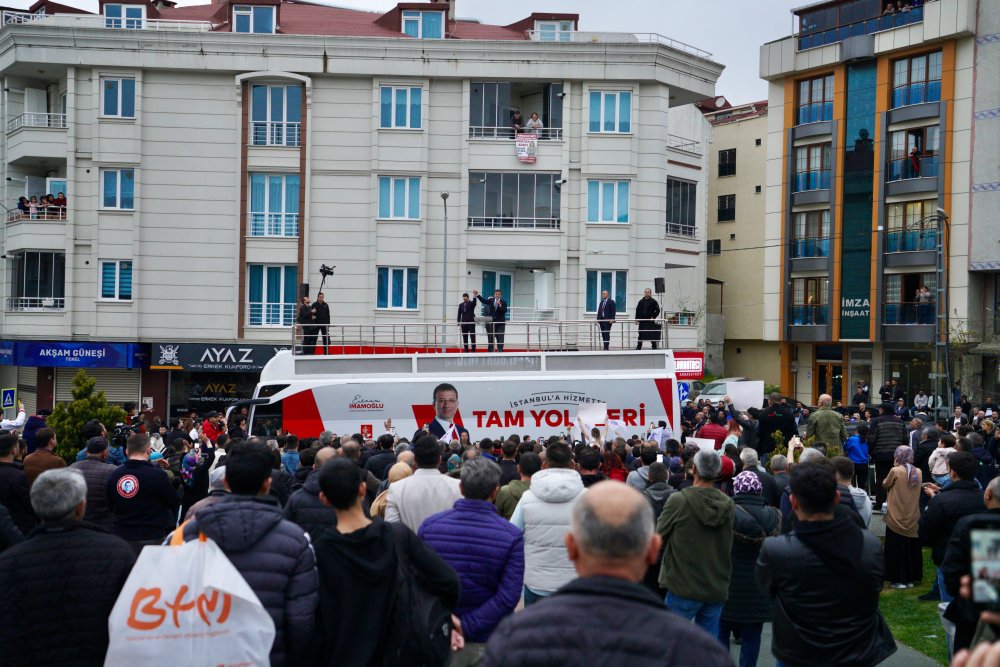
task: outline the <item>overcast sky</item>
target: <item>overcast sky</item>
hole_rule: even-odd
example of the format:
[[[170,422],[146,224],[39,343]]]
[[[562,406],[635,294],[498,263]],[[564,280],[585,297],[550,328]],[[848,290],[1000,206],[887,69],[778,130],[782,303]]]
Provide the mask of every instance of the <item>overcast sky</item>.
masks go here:
[[[750,3],[745,0],[539,0],[523,2],[507,2],[503,0],[456,0],[457,18],[474,18],[486,23],[505,25],[525,17],[533,11],[576,13],[580,15],[580,30],[588,31],[658,33],[687,43],[713,54],[713,59],[726,66],[716,88],[716,95],[723,95],[734,104],[766,99],[766,84],[758,77],[759,45],[789,35],[793,32],[791,8],[808,4],[809,0],[766,0]],[[335,0],[324,4],[378,11],[384,11],[396,5],[398,0]],[[60,0],[67,4],[97,12],[97,0]],[[205,4],[205,0],[179,0],[178,5]],[[14,0],[12,4],[28,7],[30,0]]]

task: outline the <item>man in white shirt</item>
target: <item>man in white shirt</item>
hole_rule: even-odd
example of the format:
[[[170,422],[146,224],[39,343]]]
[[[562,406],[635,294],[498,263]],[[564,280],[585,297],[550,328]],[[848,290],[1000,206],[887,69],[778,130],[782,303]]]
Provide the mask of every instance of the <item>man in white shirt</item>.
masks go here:
[[[459,480],[442,474],[438,469],[441,459],[441,450],[437,438],[432,435],[421,437],[414,445],[414,452],[417,468],[412,476],[394,482],[388,487],[387,504],[385,515],[385,521],[402,523],[416,534],[425,519],[440,512],[451,509],[456,501],[462,498]]]
[[[18,416],[13,420],[3,419],[0,423],[0,429],[5,430],[10,430],[19,429],[24,426],[26,419],[26,412],[23,404],[18,400]]]

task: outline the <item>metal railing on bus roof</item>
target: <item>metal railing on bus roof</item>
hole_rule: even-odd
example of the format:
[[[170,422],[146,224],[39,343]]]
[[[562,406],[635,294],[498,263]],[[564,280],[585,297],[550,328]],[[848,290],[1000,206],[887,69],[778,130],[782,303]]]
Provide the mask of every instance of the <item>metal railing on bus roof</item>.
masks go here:
[[[293,325],[293,354],[427,354],[465,351],[461,328],[457,323],[395,322],[378,323],[368,322],[359,324],[339,323],[324,325]],[[596,351],[604,349],[604,339],[597,319],[582,320],[506,321],[502,335],[504,352],[585,351]],[[653,339],[665,348],[670,327],[697,327],[696,316],[690,313],[667,313],[664,319],[650,320],[617,319],[612,322],[607,341],[609,350],[635,350],[639,341],[640,324],[644,325],[643,348],[650,349]],[[487,352],[490,347],[490,322],[480,316],[475,323],[476,352]],[[494,331],[493,349],[499,352],[500,332]]]

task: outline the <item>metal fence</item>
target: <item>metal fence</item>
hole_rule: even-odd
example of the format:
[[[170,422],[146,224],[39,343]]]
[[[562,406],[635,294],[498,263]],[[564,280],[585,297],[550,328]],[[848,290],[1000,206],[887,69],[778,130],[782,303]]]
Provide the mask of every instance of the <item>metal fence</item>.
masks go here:
[[[7,122],[7,132],[12,132],[23,127],[40,128],[47,128],[66,129],[66,114],[60,113],[47,113],[27,112],[18,115]]]

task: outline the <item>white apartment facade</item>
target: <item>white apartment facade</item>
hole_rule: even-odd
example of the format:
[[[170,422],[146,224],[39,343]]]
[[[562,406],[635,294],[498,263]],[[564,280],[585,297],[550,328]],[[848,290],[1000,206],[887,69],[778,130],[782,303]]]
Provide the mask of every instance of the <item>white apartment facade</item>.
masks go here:
[[[3,200],[9,212],[3,234],[5,266],[0,384],[19,387],[31,410],[66,398],[75,367],[88,367],[112,400],[144,402],[160,415],[218,407],[250,393],[263,362],[289,343],[299,297],[316,295],[321,264],[337,267],[324,289],[335,324],[441,322],[443,309],[450,322],[463,292],[503,287],[516,319],[593,320],[600,287],[609,286],[624,318],[657,276],[668,278],[663,307],[675,312],[704,297],[706,123],[690,103],[711,94],[722,68],[705,53],[668,39],[579,32],[577,15],[537,14],[505,27],[457,20],[449,3],[402,3],[385,15],[294,3],[252,2],[173,8],[172,3],[102,4],[102,17],[41,1],[26,15],[10,14],[0,32],[3,97]],[[507,118],[514,108],[539,113],[545,123],[534,164],[517,161]],[[703,337],[703,323],[682,317],[670,333],[675,347],[695,348]],[[66,193],[68,208],[16,207],[19,196]]]

